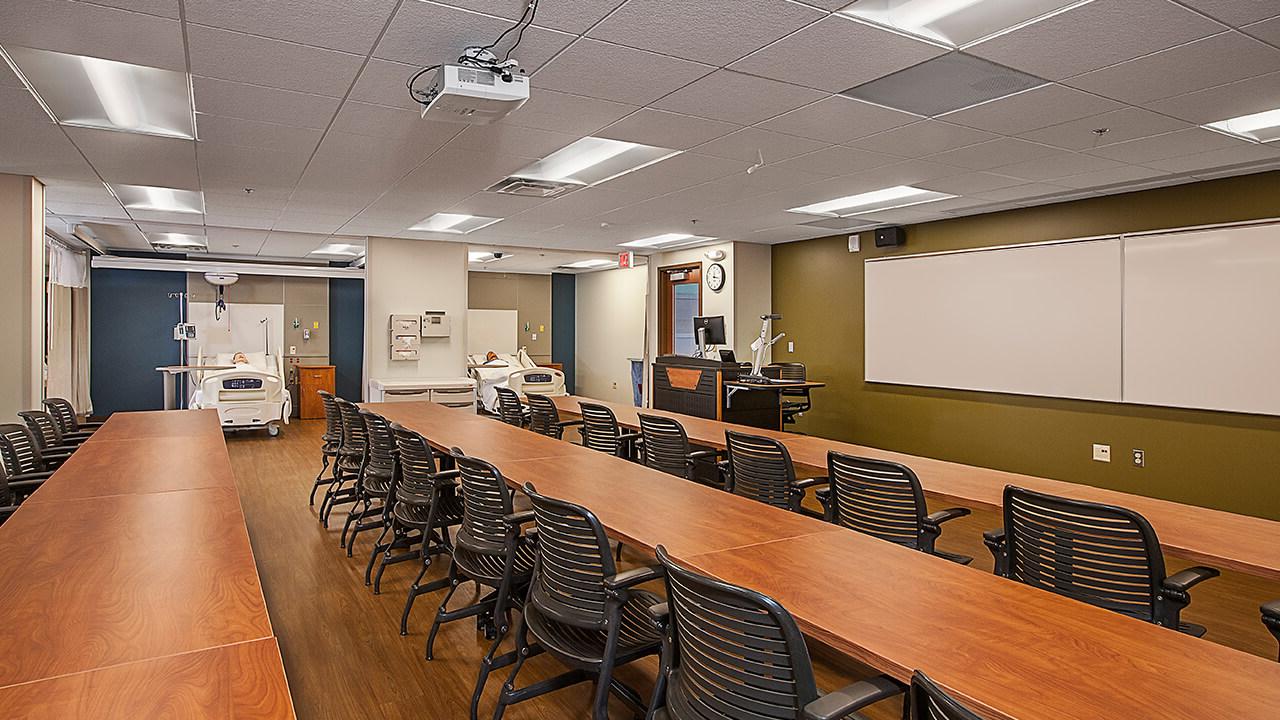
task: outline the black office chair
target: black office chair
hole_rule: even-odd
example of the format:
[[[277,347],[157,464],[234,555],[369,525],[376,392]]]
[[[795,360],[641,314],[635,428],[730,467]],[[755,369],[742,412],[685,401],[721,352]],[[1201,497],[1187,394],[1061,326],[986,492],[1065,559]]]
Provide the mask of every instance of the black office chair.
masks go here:
[[[87,440],[89,436],[78,436],[73,439],[64,438],[52,414],[42,410],[27,410],[18,412],[19,417],[23,420],[41,448],[42,452],[56,454],[69,454],[75,451],[83,442]]]
[[[661,636],[651,620],[651,609],[662,603],[661,597],[635,587],[660,577],[652,567],[618,573],[604,529],[598,519],[586,508],[538,494],[531,484],[523,487],[531,500],[537,529],[538,556],[515,638],[515,651],[495,660],[496,641],[482,669],[475,693],[478,699],[491,666],[515,663],[498,699],[494,720],[501,718],[506,707],[579,682],[595,680],[592,720],[607,720],[610,691],[616,694],[640,716],[648,710],[637,692],[614,677],[615,668],[660,652]],[[571,668],[566,673],[517,689],[516,681],[524,661],[544,651]]]
[[[435,639],[442,624],[470,617],[477,617],[477,625],[493,643],[485,658],[490,664],[498,646],[510,628],[510,612],[523,599],[535,562],[534,538],[522,532],[522,526],[533,519],[531,511],[517,512],[513,494],[499,470],[488,462],[465,455],[456,448],[452,454],[458,469],[463,505],[463,517],[454,539],[452,558],[445,584],[449,589],[440,604],[427,639],[425,658],[432,659]],[[447,606],[459,586],[469,580],[492,592],[463,608],[448,611]],[[477,687],[472,706],[474,712],[482,688]]]
[[[1189,590],[1196,584],[1219,575],[1219,570],[1206,567],[1189,567],[1167,578],[1160,544],[1150,524],[1140,514],[1124,508],[1049,495],[1009,485],[1004,489],[1004,528],[984,532],[984,540],[995,558],[995,573],[1029,585],[1199,637],[1206,633],[1203,626],[1180,622],[1180,613],[1191,601]]]
[[[811,409],[812,405],[809,388],[791,388],[778,391],[782,402],[781,411],[784,424],[793,424],[799,416]],[[771,363],[771,367],[777,368],[779,379],[793,381],[803,382],[807,380],[807,373],[806,366],[799,362]]]
[[[713,466],[720,456],[717,450],[692,450],[683,426],[677,421],[667,417],[644,414],[639,414],[641,441],[641,459],[646,466],[672,475],[696,481],[696,470],[699,464]]]
[[[322,467],[317,475],[309,496],[309,506],[313,506],[315,493],[321,487],[333,483],[333,477],[325,478],[325,472],[330,466],[331,460],[336,462],[337,451],[341,444],[342,434],[338,407],[332,394],[321,389],[318,393],[322,402],[326,425],[322,438]]]
[[[388,497],[396,471],[397,446],[388,421],[380,415],[364,410],[358,410],[359,414],[364,423],[366,439],[361,472],[356,482],[356,497],[346,519],[340,539],[340,547],[346,548],[348,557],[353,555],[353,545],[358,534],[373,529],[385,527],[389,510]]]
[[[363,463],[366,435],[363,418],[359,415],[359,409],[355,404],[340,398],[335,398],[342,432],[342,439],[337,451],[334,478],[323,498],[320,513],[321,521],[324,527],[328,528],[329,519],[334,507],[355,502],[357,490],[356,486]]]
[[[23,500],[43,484],[45,477],[34,477],[30,475],[13,475],[8,471],[8,462],[0,462],[0,525],[15,512]]]
[[[498,402],[499,417],[504,423],[518,427],[525,427],[527,418],[527,410],[523,405],[518,394],[508,388],[496,387]]]
[[[897,463],[860,457],[829,451],[828,456],[829,487],[817,489],[815,493],[822,504],[828,521],[856,531],[967,565],[974,558],[938,551],[935,546],[943,523],[970,514],[968,508],[948,508],[928,515],[925,496],[918,478],[910,468]]]
[[[826,483],[826,478],[796,479],[794,468],[788,449],[781,442],[771,438],[726,430],[726,444],[728,459],[720,465],[726,470],[726,489],[733,493],[777,507],[817,517],[821,515],[803,508],[802,503],[806,488]]]
[[[909,698],[910,720],[982,720],[979,716],[963,706],[939,687],[924,673],[918,670],[913,674]]]
[[[435,556],[453,552],[448,529],[461,523],[463,510],[457,484],[458,471],[454,469],[441,469],[435,452],[423,436],[398,424],[391,423],[398,451],[398,475],[396,479],[391,516],[391,539],[379,539],[372,552],[371,559],[380,552],[384,554],[374,582],[374,593],[379,594],[382,576],[387,566],[414,559],[420,560],[421,568],[408,591],[400,622],[400,635],[406,635],[408,619],[417,597],[447,586],[444,581],[424,584],[423,580]]]
[[[15,423],[0,424],[0,453],[12,480],[23,479],[44,479],[51,475],[61,463],[70,457],[70,453],[58,453],[44,452],[34,436],[26,425]]]
[[[654,720],[760,720],[764,719],[831,720],[860,717],[856,712],[869,705],[902,694],[905,687],[883,674],[824,695],[818,690],[805,640],[792,616],[776,600],[757,592],[725,583],[685,569],[673,562],[663,546],[657,547],[657,556],[666,579],[667,603],[654,610],[655,621],[665,629],[662,659],[654,695]]]
[[[583,424],[581,428],[582,445],[589,448],[629,459],[633,459],[635,443],[641,434],[632,432],[623,433],[612,410],[606,406],[593,403],[580,402]]]
[[[53,415],[64,435],[90,434],[102,426],[103,422],[95,422],[81,421],[72,404],[66,399],[54,397],[45,399],[43,403],[47,410]]]
[[[579,426],[583,424],[583,420],[561,420],[557,407],[549,397],[540,394],[526,393],[525,395],[529,409],[529,428],[535,432],[558,439],[562,439],[565,428],[572,426]]]
[[[1262,605],[1260,608],[1263,624],[1273,635],[1280,644],[1280,600],[1275,600]]]

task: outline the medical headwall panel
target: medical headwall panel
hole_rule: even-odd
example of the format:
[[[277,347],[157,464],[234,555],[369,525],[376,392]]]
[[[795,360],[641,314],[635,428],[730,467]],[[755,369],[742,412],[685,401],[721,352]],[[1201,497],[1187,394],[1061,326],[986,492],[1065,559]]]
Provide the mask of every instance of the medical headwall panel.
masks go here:
[[[865,263],[865,379],[871,382],[1107,401],[1121,400],[1121,344],[1122,246],[1118,237],[870,260]]]
[[[1125,238],[1125,262],[1124,401],[1143,404],[1280,415],[1280,225],[1259,225]]]
[[[218,311],[213,302],[191,302],[189,306],[189,321],[197,326],[197,338],[190,343],[189,353],[193,362],[200,351],[206,359],[219,353],[252,352],[262,352],[274,356],[282,350],[284,330],[284,305],[278,304],[228,303],[225,309]]]

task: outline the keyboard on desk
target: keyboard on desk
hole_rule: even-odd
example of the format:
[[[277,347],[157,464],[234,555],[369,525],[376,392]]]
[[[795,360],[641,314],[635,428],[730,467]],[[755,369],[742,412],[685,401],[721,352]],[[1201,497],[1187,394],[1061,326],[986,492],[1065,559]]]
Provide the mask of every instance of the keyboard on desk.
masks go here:
[[[736,378],[733,382],[742,384],[759,385],[786,384],[796,384],[795,381],[777,379],[761,376],[756,376],[747,375]]]

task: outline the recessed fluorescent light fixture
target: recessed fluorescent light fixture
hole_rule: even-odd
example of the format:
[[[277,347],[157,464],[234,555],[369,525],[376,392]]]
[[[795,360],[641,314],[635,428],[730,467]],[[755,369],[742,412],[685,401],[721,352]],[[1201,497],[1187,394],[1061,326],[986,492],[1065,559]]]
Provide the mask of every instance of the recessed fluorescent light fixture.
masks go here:
[[[890,188],[858,194],[795,208],[788,209],[789,212],[830,217],[843,217],[868,214],[953,198],[955,195],[906,186],[896,186]]]
[[[329,243],[314,250],[309,253],[311,255],[322,255],[348,257],[357,257],[364,253],[365,248],[359,245],[344,243]]]
[[[186,73],[78,55],[12,46],[1,51],[6,61],[57,122],[63,125],[190,139],[195,137],[191,84]]]
[[[498,218],[449,213],[437,213],[412,226],[409,231],[436,232],[455,234],[466,234],[500,222],[504,218]]]
[[[597,269],[616,265],[616,261],[607,260],[599,258],[576,261],[559,266],[560,268],[573,269]]]
[[[971,43],[1091,1],[1087,0],[859,0],[838,11],[842,14],[861,19],[953,47],[961,47]]]
[[[131,210],[172,212],[200,214],[204,212],[203,192],[161,187],[113,184],[107,187],[124,207]]]
[[[512,253],[502,253],[500,258],[496,252],[480,251],[468,251],[468,257],[469,263],[479,264],[493,262],[502,259],[512,257]]]
[[[1207,124],[1204,128],[1220,132],[1238,137],[1263,143],[1280,140],[1280,109],[1276,109]]]
[[[622,243],[620,247],[628,247],[654,249],[665,249],[690,245],[715,240],[715,237],[700,236],[684,233],[667,233],[651,237]]]
[[[591,136],[582,138],[513,174],[517,178],[590,186],[602,183],[677,155],[683,151]]]
[[[207,251],[207,237],[180,233],[158,232],[156,233],[143,233],[146,239],[155,250],[175,250],[191,252]]]

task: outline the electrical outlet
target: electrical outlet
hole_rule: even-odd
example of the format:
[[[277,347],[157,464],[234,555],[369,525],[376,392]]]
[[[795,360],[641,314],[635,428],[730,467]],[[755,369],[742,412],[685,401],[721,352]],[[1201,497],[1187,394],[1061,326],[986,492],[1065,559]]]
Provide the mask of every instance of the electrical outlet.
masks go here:
[[[1093,449],[1092,458],[1095,461],[1110,463],[1111,459],[1111,449],[1110,445],[1100,444],[1093,444],[1092,449]]]
[[[289,346],[289,354],[294,355],[298,354],[297,353],[297,347],[295,346]]]
[[[792,341],[788,341],[787,345],[787,349],[789,353],[793,353],[794,351],[794,342]]]
[[[1132,458],[1134,466],[1140,468],[1145,467],[1145,450],[1136,448],[1132,450]]]

